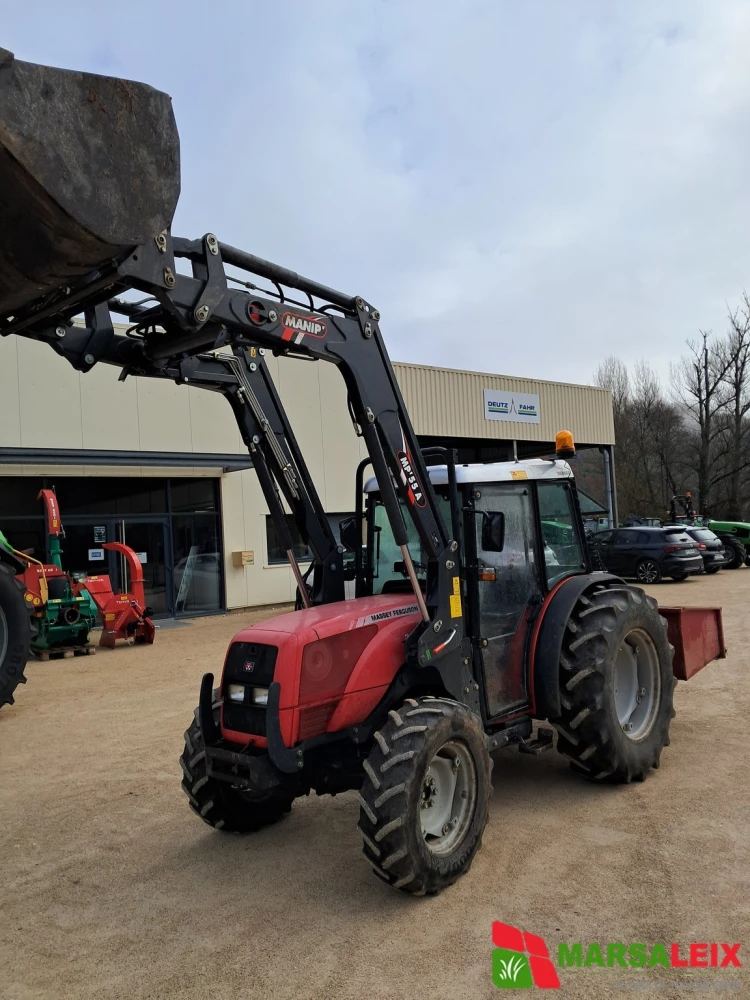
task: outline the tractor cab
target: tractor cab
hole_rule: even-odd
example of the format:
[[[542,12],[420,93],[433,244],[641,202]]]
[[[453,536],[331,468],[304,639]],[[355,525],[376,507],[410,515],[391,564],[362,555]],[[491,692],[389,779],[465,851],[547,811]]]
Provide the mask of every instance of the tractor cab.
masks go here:
[[[429,477],[438,500],[438,507],[446,525],[457,524],[460,564],[465,567],[464,592],[455,596],[467,606],[469,629],[484,682],[486,720],[503,717],[530,704],[533,695],[529,689],[527,652],[536,617],[547,595],[566,577],[591,572],[573,473],[565,460],[540,460],[455,466],[455,497],[452,510],[449,466],[430,466]],[[366,502],[363,514],[366,527],[359,596],[413,592],[400,549],[396,542],[374,477],[364,484]],[[427,563],[418,534],[403,510],[409,533],[409,548],[420,585],[427,587]]]

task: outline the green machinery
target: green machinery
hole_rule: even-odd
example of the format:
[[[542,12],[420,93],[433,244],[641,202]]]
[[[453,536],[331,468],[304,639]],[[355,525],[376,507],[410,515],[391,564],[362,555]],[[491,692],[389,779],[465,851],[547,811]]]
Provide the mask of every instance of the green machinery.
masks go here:
[[[28,555],[15,554],[25,562],[25,567],[19,576],[25,587],[25,600],[31,606],[33,620],[38,630],[31,640],[31,649],[45,659],[50,652],[88,646],[89,634],[97,619],[97,609],[87,590],[63,570],[61,540],[63,533],[56,496],[52,490],[42,490],[39,495],[45,505],[50,563],[44,564]]]

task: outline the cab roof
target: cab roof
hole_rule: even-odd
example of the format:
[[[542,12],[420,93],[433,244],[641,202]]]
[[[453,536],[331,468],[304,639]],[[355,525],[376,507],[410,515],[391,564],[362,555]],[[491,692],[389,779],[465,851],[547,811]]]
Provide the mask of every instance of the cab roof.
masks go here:
[[[556,480],[573,477],[572,471],[567,461],[557,460],[533,459],[515,462],[456,464],[456,479],[458,484],[488,482],[509,482],[521,480]],[[447,465],[428,466],[429,478],[434,485],[443,485],[448,483]],[[365,492],[373,492],[378,490],[376,477],[370,477],[364,485]]]

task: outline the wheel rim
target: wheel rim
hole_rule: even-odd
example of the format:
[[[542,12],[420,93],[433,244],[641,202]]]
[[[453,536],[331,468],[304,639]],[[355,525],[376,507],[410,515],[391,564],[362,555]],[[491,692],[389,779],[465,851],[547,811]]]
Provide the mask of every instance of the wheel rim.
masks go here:
[[[7,621],[4,610],[0,606],[0,666],[3,663],[7,652],[8,644],[8,631]]]
[[[642,582],[649,583],[653,583],[658,579],[659,573],[658,566],[650,560],[641,564],[638,568],[638,579]]]
[[[473,818],[476,802],[476,770],[473,757],[466,744],[458,740],[450,740],[441,747],[430,762],[423,780],[420,808],[420,817],[422,833],[426,845],[433,854],[444,855],[451,853],[465,836]]]
[[[642,629],[635,629],[627,634],[615,658],[614,671],[614,698],[618,721],[625,735],[632,741],[640,741],[647,737],[655,723],[660,698],[661,682],[658,653],[650,636]]]
[[[735,555],[734,549],[730,546],[725,546],[723,552],[725,561],[730,562],[734,561]]]

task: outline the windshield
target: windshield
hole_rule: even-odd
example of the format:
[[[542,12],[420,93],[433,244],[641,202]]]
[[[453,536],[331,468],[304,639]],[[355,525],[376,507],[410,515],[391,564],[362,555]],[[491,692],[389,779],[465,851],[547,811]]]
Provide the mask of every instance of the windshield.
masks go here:
[[[711,530],[705,529],[696,529],[690,532],[693,538],[702,541],[712,541],[718,538]]]
[[[407,592],[412,590],[404,565],[401,550],[395,542],[384,506],[378,500],[374,508],[372,542],[373,594]],[[400,506],[407,531],[409,551],[418,577],[423,583],[426,579],[427,558],[406,504],[400,500]],[[450,507],[448,499],[437,494],[438,508],[446,525],[450,524]]]

